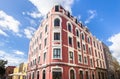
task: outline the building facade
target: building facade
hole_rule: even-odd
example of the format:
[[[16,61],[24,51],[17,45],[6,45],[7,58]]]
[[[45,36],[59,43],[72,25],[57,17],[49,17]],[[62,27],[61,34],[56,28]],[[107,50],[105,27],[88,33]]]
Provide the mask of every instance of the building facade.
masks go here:
[[[5,73],[6,79],[12,79],[12,77],[8,75],[13,74],[15,66],[7,66],[6,69]]]
[[[75,18],[67,11],[59,5],[55,5],[47,15],[40,25],[32,38],[31,38],[29,46],[28,61],[28,65],[27,78],[30,79],[106,79],[106,67],[103,49],[101,41],[100,41],[93,36],[90,32],[88,28],[86,27]]]
[[[106,46],[103,42],[103,48],[105,56],[106,64],[107,71],[108,77],[108,79],[115,79],[115,70],[113,62],[114,63],[113,61],[113,57],[108,47],[109,46]]]
[[[27,68],[27,64],[23,63],[22,62],[19,66],[14,68],[14,71],[12,75],[11,73],[12,79],[28,79],[26,78]]]

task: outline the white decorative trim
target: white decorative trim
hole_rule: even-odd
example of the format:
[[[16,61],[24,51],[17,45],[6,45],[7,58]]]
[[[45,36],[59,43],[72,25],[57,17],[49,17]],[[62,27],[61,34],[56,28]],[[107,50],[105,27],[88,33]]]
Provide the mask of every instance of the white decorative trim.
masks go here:
[[[61,69],[62,74],[63,72],[63,67],[57,66],[52,66],[51,69],[52,73],[54,70],[52,69],[57,68]],[[59,72],[61,71],[56,71]]]

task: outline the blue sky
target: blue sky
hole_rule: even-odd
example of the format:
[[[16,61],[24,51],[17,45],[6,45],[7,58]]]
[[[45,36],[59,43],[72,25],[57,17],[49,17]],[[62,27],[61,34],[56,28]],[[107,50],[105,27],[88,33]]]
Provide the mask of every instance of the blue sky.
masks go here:
[[[70,11],[73,16],[77,17],[80,22],[81,20],[83,24],[88,27],[92,34],[109,46],[109,47],[112,52],[113,56],[117,58],[117,60],[120,60],[120,15],[120,1],[118,0],[0,0],[0,59],[4,59],[9,61],[8,65],[17,65],[21,62],[26,62],[27,60],[27,56],[28,52],[29,44],[30,39],[34,32],[38,27],[41,21],[41,20],[52,7],[55,3],[60,4],[67,10]]]

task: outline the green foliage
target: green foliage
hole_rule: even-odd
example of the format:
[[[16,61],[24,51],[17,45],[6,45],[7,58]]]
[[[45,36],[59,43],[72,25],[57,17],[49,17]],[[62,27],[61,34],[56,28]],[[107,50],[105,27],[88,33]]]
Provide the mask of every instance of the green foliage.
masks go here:
[[[1,60],[0,61],[0,78],[2,78],[2,77],[5,73],[5,66],[7,63],[7,61]]]
[[[1,60],[0,61],[0,67],[5,67],[5,64],[7,64],[7,61]]]

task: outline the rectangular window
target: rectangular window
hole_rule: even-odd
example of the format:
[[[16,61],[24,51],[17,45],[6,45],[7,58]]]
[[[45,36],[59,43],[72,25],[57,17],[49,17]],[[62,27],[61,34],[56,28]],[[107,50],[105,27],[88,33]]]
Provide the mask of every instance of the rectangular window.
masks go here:
[[[42,31],[40,34],[40,40],[42,37]]]
[[[84,63],[87,64],[87,57],[84,57]]]
[[[93,62],[91,58],[90,61],[90,66],[93,67]]]
[[[73,60],[73,52],[70,51],[69,53],[70,57],[70,60]]]
[[[89,48],[89,53],[91,56],[91,48]]]
[[[53,71],[52,73],[53,79],[62,79],[62,72]]]
[[[79,53],[78,58],[79,62],[82,62],[82,57]]]
[[[39,46],[39,50],[41,50],[41,43]]]
[[[95,49],[95,55],[97,58],[97,51]]]
[[[45,34],[47,31],[47,24],[45,27]]]
[[[77,42],[77,47],[80,48],[80,42]]]
[[[46,53],[45,51],[43,61],[47,60],[46,59]]]
[[[96,47],[95,42],[96,41],[93,41],[94,45],[94,47]]]
[[[47,42],[47,38],[45,38],[44,42],[44,46],[46,46]]]
[[[60,40],[60,33],[54,33],[54,40]]]
[[[83,49],[85,52],[86,49],[85,45],[83,43]]]
[[[53,51],[53,58],[61,58],[61,52],[60,48],[54,48]]]
[[[73,38],[69,37],[69,45],[73,46],[72,45],[72,39]]]
[[[55,11],[59,11],[59,6],[57,4],[55,7]]]
[[[40,55],[38,58],[38,64],[40,61]]]
[[[36,58],[34,61],[34,62],[36,66]]]

